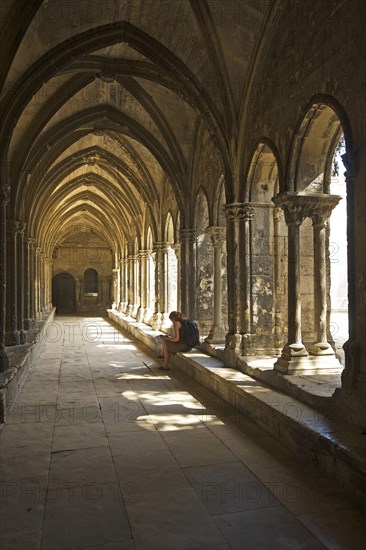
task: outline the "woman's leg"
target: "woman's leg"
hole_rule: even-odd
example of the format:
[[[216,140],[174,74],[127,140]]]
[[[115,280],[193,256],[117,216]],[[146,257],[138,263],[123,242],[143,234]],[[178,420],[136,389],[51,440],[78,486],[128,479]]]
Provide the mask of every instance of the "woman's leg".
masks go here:
[[[168,349],[167,342],[167,340],[163,340],[162,345],[162,349],[164,357],[164,361],[162,367],[162,368],[167,369],[169,368],[169,361],[170,353]]]

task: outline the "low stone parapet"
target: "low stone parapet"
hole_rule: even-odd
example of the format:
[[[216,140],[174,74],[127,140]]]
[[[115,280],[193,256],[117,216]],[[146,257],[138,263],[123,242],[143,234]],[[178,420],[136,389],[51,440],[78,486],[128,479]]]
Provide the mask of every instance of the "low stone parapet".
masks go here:
[[[0,423],[5,423],[9,409],[16,398],[27,376],[29,369],[37,358],[43,345],[41,334],[48,324],[54,321],[55,307],[50,312],[43,315],[42,319],[37,321],[34,330],[27,332],[27,343],[15,346],[7,347],[6,351],[9,357],[10,367],[7,371],[0,373]]]

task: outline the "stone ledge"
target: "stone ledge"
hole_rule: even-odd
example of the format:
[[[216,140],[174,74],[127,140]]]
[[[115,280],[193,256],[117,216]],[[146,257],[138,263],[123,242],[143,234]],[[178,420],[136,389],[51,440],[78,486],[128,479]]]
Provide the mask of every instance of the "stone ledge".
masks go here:
[[[342,487],[364,504],[366,495],[366,437],[354,426],[344,422],[332,420],[314,408],[284,394],[238,370],[225,367],[219,359],[208,356],[198,351],[193,351],[188,354],[179,352],[172,360],[172,364],[222,398],[234,408],[280,440],[284,444],[307,457],[337,479]]]
[[[354,426],[339,420],[329,418],[316,408],[273,388],[262,380],[258,380],[237,369],[226,367],[220,358],[211,356],[200,350],[193,350],[186,353],[179,353],[171,356],[171,364],[178,368],[227,402],[230,406],[250,419],[295,451],[307,456],[309,460],[317,464],[329,474],[336,478],[342,487],[364,504],[366,493],[366,437]],[[120,313],[111,310],[107,313],[113,321],[153,349],[155,348],[153,336],[161,333]],[[287,379],[281,374],[285,384]]]
[[[6,371],[0,374],[0,423],[6,422],[7,411],[16,398],[27,376],[29,369],[36,359],[42,347],[42,343],[38,337],[42,329],[49,323],[53,321],[55,313],[55,308],[49,313],[44,315],[42,319],[36,322],[36,329],[27,332],[27,344],[15,346],[5,348],[10,360],[10,368]]]
[[[134,318],[119,312],[116,310],[107,309],[108,316],[114,323],[122,328],[128,332],[136,338],[155,351],[155,338],[160,335],[164,334],[163,332],[154,330],[150,326],[138,321]]]

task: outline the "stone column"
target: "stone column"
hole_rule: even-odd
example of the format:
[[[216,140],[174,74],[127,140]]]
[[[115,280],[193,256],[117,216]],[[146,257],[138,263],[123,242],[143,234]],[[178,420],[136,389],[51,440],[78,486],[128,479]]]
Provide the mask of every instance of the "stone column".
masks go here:
[[[134,253],[130,253],[127,258],[127,272],[128,270],[127,287],[128,300],[127,311],[127,315],[132,316],[135,302],[135,283],[134,279],[135,257]]]
[[[181,312],[181,247],[180,243],[176,243],[172,245],[171,246],[171,247],[174,252],[177,259],[177,310]]]
[[[40,257],[40,310],[42,314],[46,313],[46,290],[45,286],[46,270],[46,254],[43,252],[41,252]]]
[[[219,226],[211,226],[206,229],[206,232],[211,238],[214,250],[214,307],[213,324],[206,341],[210,343],[220,343],[225,341],[225,330],[222,321],[222,248],[225,238],[225,227]]]
[[[35,288],[35,317],[38,321],[41,317],[40,292],[41,283],[40,279],[41,275],[40,276],[41,270],[41,255],[42,249],[38,246],[36,246],[35,251],[35,276],[34,280]]]
[[[152,327],[156,330],[160,330],[164,324],[168,324],[168,317],[169,313],[166,311],[165,296],[166,272],[166,266],[167,242],[154,242],[155,264],[155,310],[152,319]]]
[[[125,312],[126,310],[127,299],[126,284],[127,261],[125,257],[121,257],[120,260],[120,299],[119,308],[118,308],[120,312]]]
[[[227,224],[226,236],[227,240],[227,258],[228,266],[227,271],[228,293],[228,321],[229,331],[226,337],[225,348],[228,354],[229,365],[234,366],[236,356],[242,353],[251,329],[251,295],[250,244],[250,223],[254,215],[254,210],[250,203],[232,203],[225,205],[225,213]]]
[[[116,309],[119,302],[119,292],[118,283],[119,283],[118,279],[119,269],[115,268],[111,270],[113,275],[112,284],[113,291],[112,302],[112,309]]]
[[[366,168],[366,157],[364,149],[360,148],[357,157],[347,144],[347,151],[342,157],[346,171],[345,175],[347,190],[347,244],[348,266],[348,301],[349,337],[343,347],[345,351],[345,367],[342,373],[342,387],[336,390],[333,397],[333,403],[342,418],[361,427],[360,432],[366,432],[366,342],[365,338],[366,330],[366,257],[364,251],[364,244],[366,229],[366,216],[365,212],[366,196],[365,180]]]
[[[139,285],[140,287],[139,268],[139,260],[137,252],[133,257],[133,280],[134,296],[132,310],[132,315],[135,319],[137,316],[138,310],[140,306],[140,290]]]
[[[196,276],[197,272],[196,257],[197,240],[199,232],[194,229],[182,229],[180,232],[181,254],[181,306],[182,312],[192,319],[196,319]]]
[[[24,232],[27,224],[19,221],[19,230],[17,236],[17,265],[18,269],[17,278],[17,301],[18,308],[17,315],[18,329],[20,340],[20,344],[26,344],[27,337],[24,325],[24,312],[25,290],[27,273],[25,269],[24,238]]]
[[[30,330],[35,328],[36,293],[35,295],[36,287],[35,281],[36,271],[36,264],[35,249],[36,241],[33,237],[28,239],[29,247],[29,319],[30,323],[28,329]]]
[[[283,280],[284,279],[280,259],[282,255],[283,251],[281,240],[281,233],[280,229],[282,225],[284,215],[283,211],[279,206],[274,209],[274,256],[275,260],[274,269],[274,277],[275,299],[274,308],[275,320],[274,346],[278,351],[283,345],[284,340],[283,335],[283,328],[284,324],[282,320],[282,311],[284,307],[283,300],[284,295]]]
[[[46,269],[45,275],[46,295],[46,307],[48,312],[52,311],[51,310],[52,298],[51,286],[52,274],[52,260],[47,255],[45,259]]]
[[[143,322],[145,317],[147,306],[147,264],[148,254],[147,250],[141,250],[138,252],[139,268],[139,277],[140,299],[140,305],[139,309],[137,313],[137,319],[139,322]]]
[[[313,355],[335,355],[334,350],[327,340],[327,264],[326,259],[327,255],[326,244],[326,228],[332,211],[341,199],[340,196],[325,195],[322,197],[315,197],[316,203],[308,207],[308,215],[312,218],[314,235],[314,323],[315,341],[308,351]]]
[[[20,336],[17,325],[17,277],[18,273],[17,258],[17,235],[20,228],[20,223],[17,221],[7,223],[7,242],[6,247],[7,257],[6,302],[6,331],[5,342],[7,346],[20,345]]]
[[[153,257],[155,258],[155,253],[152,252],[152,250],[146,250],[147,255],[146,262],[146,301],[147,305],[144,318],[144,322],[147,324],[150,324],[155,310],[154,307],[151,307],[152,295],[155,300],[155,271],[154,273],[154,277],[152,277],[152,264],[155,265],[155,261]],[[151,281],[153,283],[151,286]]]
[[[282,351],[282,355],[275,364],[275,369],[281,372],[288,374],[295,371],[304,366],[300,363],[303,358],[308,356],[308,352],[302,342],[301,325],[301,304],[300,271],[300,227],[305,216],[304,209],[306,202],[306,196],[299,196],[295,193],[288,192],[276,196],[272,199],[276,206],[283,208],[288,229],[288,341]]]
[[[10,187],[0,187],[0,242],[2,243],[0,249],[0,372],[5,372],[9,367],[9,358],[5,349],[5,338],[6,316],[6,262],[7,258],[6,241],[6,207],[10,198]]]

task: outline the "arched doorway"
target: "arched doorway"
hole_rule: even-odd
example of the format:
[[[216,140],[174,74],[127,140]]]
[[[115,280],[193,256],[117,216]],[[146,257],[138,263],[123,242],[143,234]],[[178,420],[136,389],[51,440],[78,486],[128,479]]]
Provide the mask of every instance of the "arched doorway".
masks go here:
[[[76,312],[76,287],[74,278],[70,274],[62,272],[54,276],[52,280],[52,303],[57,308],[56,312],[59,314],[70,314]]]

